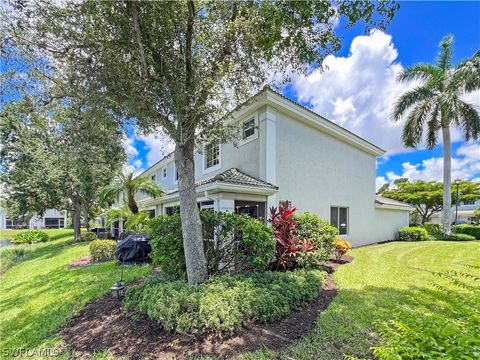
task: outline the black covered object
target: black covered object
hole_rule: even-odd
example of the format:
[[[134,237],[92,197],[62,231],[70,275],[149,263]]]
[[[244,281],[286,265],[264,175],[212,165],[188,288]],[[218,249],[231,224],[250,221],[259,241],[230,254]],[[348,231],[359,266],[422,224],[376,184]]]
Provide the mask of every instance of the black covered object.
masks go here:
[[[118,242],[116,247],[115,256],[123,263],[138,263],[147,262],[151,261],[149,254],[152,249],[149,242],[152,238],[142,235],[128,235],[122,240]]]

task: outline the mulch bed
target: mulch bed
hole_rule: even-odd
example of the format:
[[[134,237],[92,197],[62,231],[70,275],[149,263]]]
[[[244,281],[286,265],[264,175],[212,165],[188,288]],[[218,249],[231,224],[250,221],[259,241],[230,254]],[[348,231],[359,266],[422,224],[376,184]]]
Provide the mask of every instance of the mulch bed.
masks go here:
[[[301,337],[314,328],[316,320],[320,313],[324,311],[338,293],[332,274],[338,266],[352,261],[353,257],[345,256],[340,263],[328,262],[323,265],[329,270],[328,277],[321,293],[318,298],[280,321],[265,324],[261,323],[253,323],[246,326],[234,336],[227,339],[220,339],[205,335],[191,335],[177,334],[163,330],[156,321],[145,319],[138,321],[131,319],[124,310],[121,302],[114,300],[107,296],[94,301],[86,306],[81,312],[74,316],[66,326],[60,330],[59,334],[64,341],[68,350],[75,352],[77,357],[88,358],[96,351],[108,350],[112,355],[132,359],[167,359],[206,355],[224,358],[229,358],[244,352],[253,351],[263,348],[278,349],[293,344]],[[139,285],[140,281],[128,286]]]

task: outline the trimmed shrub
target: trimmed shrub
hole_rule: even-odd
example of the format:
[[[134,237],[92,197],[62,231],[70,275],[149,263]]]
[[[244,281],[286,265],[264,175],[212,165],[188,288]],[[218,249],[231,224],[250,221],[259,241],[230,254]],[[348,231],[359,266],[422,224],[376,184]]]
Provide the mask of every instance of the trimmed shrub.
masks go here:
[[[337,262],[341,260],[342,256],[348,252],[352,247],[351,243],[350,242],[339,237],[336,237],[335,242],[334,240],[335,254],[335,259]]]
[[[424,225],[423,226],[428,233],[428,234],[433,236],[442,235],[443,233],[442,229],[441,229],[440,225],[436,224],[428,223],[430,222],[426,222],[422,224]]]
[[[329,259],[333,254],[335,248],[334,243],[335,239],[338,234],[337,228],[331,225],[326,221],[321,219],[315,214],[307,212],[296,216],[298,223],[298,227],[296,231],[296,234],[301,241],[309,240],[314,249],[311,253],[311,257],[321,260]]]
[[[24,247],[20,246],[13,247],[8,247],[0,250],[0,274],[2,274],[10,268],[16,264],[22,261],[28,254],[29,250]]]
[[[271,207],[268,221],[271,223],[276,241],[276,261],[274,265],[275,269],[294,269],[297,265],[297,261],[302,254],[301,243],[296,233],[298,229],[299,225],[298,221],[294,215],[296,208],[291,206],[289,202],[284,203],[286,204],[280,204],[278,208],[275,207]],[[309,241],[304,244],[310,246]]]
[[[429,235],[426,229],[422,227],[404,227],[400,229],[398,233],[398,237],[400,241],[424,241],[429,240]]]
[[[264,270],[275,258],[275,242],[271,229],[261,222],[247,215],[239,215],[229,212],[202,211],[201,215],[203,230],[204,246],[209,274],[213,274],[224,271],[247,270]],[[184,254],[180,214],[158,216],[151,221],[149,232],[154,239],[150,242],[152,249],[152,260],[154,264],[160,267],[165,274],[174,279],[184,279],[186,275],[186,268]]]
[[[218,335],[225,333],[231,334],[247,322],[257,320],[264,322],[281,319],[304,303],[315,299],[320,292],[326,277],[326,272],[319,270],[298,270],[293,272],[277,272],[247,273],[240,275],[231,275],[215,276],[206,282],[197,286],[191,286],[182,281],[166,281],[150,278],[142,285],[127,291],[124,302],[125,308],[128,312],[141,316],[147,316],[158,321],[164,329],[181,333],[201,333],[212,332]]]
[[[442,241],[470,241],[475,240],[475,237],[471,235],[459,233],[457,234],[453,234],[449,235],[443,234],[434,236],[434,239]]]
[[[92,261],[100,262],[107,261],[115,259],[116,242],[112,240],[94,240],[90,243],[89,250]]]
[[[79,237],[78,241],[83,242],[91,241],[96,240],[98,239],[97,235],[93,232],[82,232]]]
[[[30,244],[41,242],[46,242],[50,239],[47,233],[43,231],[39,230],[30,230],[28,231],[22,232],[15,235],[12,241],[12,243],[19,244],[31,243]]]
[[[465,234],[473,236],[475,239],[480,240],[480,225],[473,225],[463,224],[461,225],[457,225],[452,228],[453,233],[458,234]]]
[[[151,256],[153,264],[161,268],[164,273],[170,277],[176,279],[186,279],[186,268],[182,234],[180,214],[174,214],[172,215],[161,215],[151,221],[149,231],[152,237],[150,244],[152,248]]]

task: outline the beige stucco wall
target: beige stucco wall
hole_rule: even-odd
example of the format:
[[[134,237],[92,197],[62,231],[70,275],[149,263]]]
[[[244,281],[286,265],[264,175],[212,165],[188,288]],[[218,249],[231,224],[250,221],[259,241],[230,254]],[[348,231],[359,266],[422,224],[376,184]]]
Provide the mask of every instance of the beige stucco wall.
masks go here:
[[[303,123],[293,120],[281,112],[275,111],[276,125],[276,184],[279,188],[277,200],[291,200],[300,212],[310,211],[315,213],[325,220],[330,220],[330,206],[349,207],[349,229],[348,234],[342,237],[346,238],[355,246],[359,246],[380,241],[391,240],[399,227],[408,225],[408,212],[395,210],[381,211],[375,208],[375,156],[361,150],[329,135],[323,133]]]

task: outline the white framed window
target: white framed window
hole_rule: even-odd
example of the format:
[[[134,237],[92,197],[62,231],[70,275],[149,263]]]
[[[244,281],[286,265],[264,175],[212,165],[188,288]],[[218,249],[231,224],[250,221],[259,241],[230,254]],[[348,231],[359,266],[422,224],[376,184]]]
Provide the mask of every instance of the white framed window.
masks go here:
[[[164,167],[162,170],[162,178],[165,179],[167,178],[167,167]]]
[[[250,119],[243,122],[243,139],[246,140],[250,138],[255,135],[255,119],[253,118]]]
[[[348,221],[349,223],[349,208],[347,207],[331,206],[330,211],[330,224],[338,228],[340,236],[341,235],[346,235],[348,234],[349,226]]]
[[[176,166],[175,162],[174,164],[173,162],[174,178],[174,183],[178,183],[179,176],[178,173]]]
[[[154,175],[151,175],[151,180],[155,182],[156,180],[156,174],[152,174]]]
[[[258,138],[258,112],[254,112],[256,113],[251,114],[247,117],[243,118],[240,122],[241,138],[239,145],[241,146],[250,142]]]
[[[221,168],[221,147],[219,143],[215,141],[204,146],[203,155],[203,164],[204,164],[203,168],[204,172],[208,172],[216,170]]]

